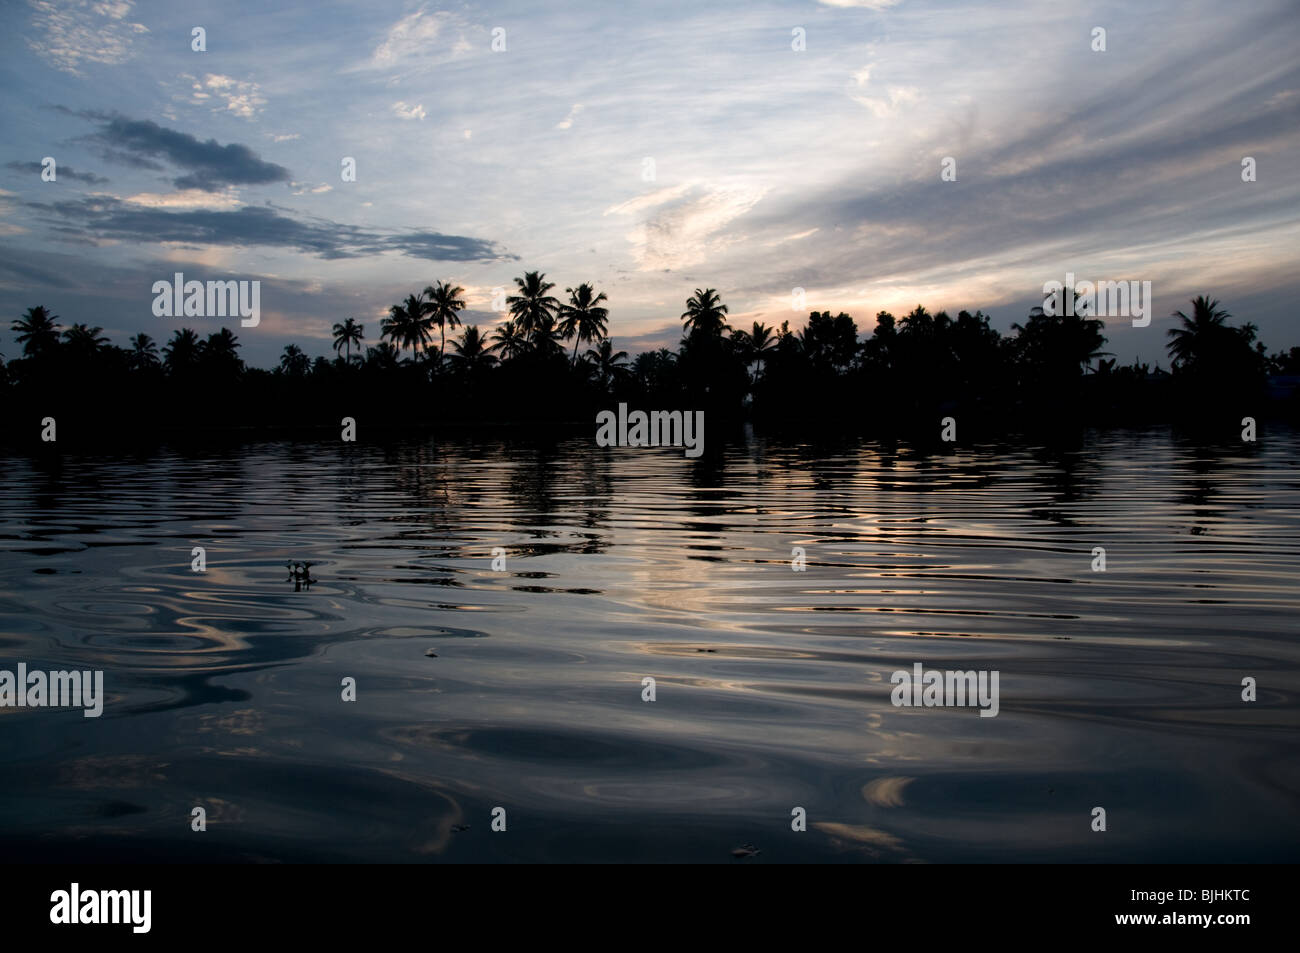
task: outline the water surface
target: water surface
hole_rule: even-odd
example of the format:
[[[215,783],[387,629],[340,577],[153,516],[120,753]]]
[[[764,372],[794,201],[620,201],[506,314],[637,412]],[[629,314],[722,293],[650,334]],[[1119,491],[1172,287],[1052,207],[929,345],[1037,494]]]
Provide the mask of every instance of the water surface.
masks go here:
[[[74,710],[0,709],[0,841],[11,860],[685,861],[1294,861],[1300,857],[1296,617],[1300,602],[1300,437],[1270,430],[1257,445],[1206,448],[1158,430],[1092,434],[1065,448],[992,445],[927,454],[903,444],[788,445],[747,437],[694,461],[671,449],[594,449],[591,439],[411,439],[378,446],[302,441],[100,455],[66,452],[0,458],[0,667],[104,669],[109,700],[99,720]],[[894,708],[889,675],[912,666],[1000,672],[1000,711]],[[314,585],[294,586],[285,561],[311,560]],[[191,547],[206,547],[207,573],[191,571]],[[1258,679],[1258,702],[1240,700],[1245,676]],[[1107,832],[1090,830],[1093,807],[1107,808]],[[193,807],[207,809],[207,831],[190,831]],[[793,807],[807,810],[808,831],[791,831]],[[507,832],[490,830],[495,806],[506,808]],[[343,678],[356,679],[357,701],[341,700]],[[1107,571],[1092,571],[1094,547],[1106,548]],[[656,701],[641,700],[644,677],[656,679]],[[806,571],[792,570],[793,547],[804,548]],[[738,860],[730,852],[747,843],[762,853]]]

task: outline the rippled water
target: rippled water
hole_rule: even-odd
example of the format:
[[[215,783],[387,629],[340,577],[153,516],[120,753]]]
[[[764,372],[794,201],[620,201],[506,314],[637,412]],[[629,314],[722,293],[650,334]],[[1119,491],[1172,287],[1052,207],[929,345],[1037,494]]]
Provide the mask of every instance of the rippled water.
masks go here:
[[[1158,431],[1093,434],[1065,450],[994,445],[925,455],[906,445],[789,446],[747,437],[697,461],[676,450],[594,450],[591,439],[411,440],[378,447],[307,441],[100,457],[74,454],[0,457],[0,667],[104,669],[108,700],[99,720],[68,710],[0,708],[0,841],[12,859],[524,860],[1247,861],[1300,859],[1296,609],[1300,606],[1300,473],[1297,434],[1268,432],[1257,445],[1203,448]],[[973,708],[894,708],[889,674],[917,662],[933,668],[1000,672],[1000,715],[982,719]],[[295,589],[284,564],[311,560],[316,584]],[[207,573],[191,572],[191,547],[206,547]],[[207,831],[190,831],[192,807],[207,809]],[[1258,679],[1258,702],[1241,701],[1245,676]],[[1091,831],[1093,807],[1107,808],[1107,832]],[[806,808],[808,831],[791,831],[793,807]],[[506,808],[507,832],[491,831],[493,807]],[[342,678],[356,678],[357,701],[341,700]],[[1091,571],[1096,546],[1106,548],[1107,572]],[[793,547],[806,550],[806,572],[792,571]],[[656,701],[641,700],[644,677],[656,679]],[[492,570],[493,547],[506,550],[505,572]],[[733,860],[744,843],[762,853]]]

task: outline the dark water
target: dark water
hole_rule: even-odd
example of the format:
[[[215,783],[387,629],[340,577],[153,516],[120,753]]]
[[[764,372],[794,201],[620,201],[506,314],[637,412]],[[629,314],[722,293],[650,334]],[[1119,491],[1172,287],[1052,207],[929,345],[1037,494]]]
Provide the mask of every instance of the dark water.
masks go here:
[[[108,700],[99,720],[72,710],[0,708],[0,844],[9,859],[485,860],[889,861],[1252,861],[1300,859],[1297,610],[1300,606],[1300,437],[1268,431],[1257,445],[1204,448],[1155,431],[1092,435],[1068,450],[983,447],[933,455],[866,442],[827,449],[738,440],[720,457],[687,460],[675,450],[594,450],[588,437],[549,444],[420,440],[377,447],[318,442],[112,456],[0,458],[0,667],[104,669]],[[982,719],[973,708],[894,708],[889,674],[919,661],[928,668],[999,671],[1000,715]],[[317,583],[297,592],[284,564],[309,559]],[[207,573],[190,571],[194,545],[207,547]],[[1258,679],[1258,702],[1241,701],[1243,677]],[[207,809],[208,830],[190,831],[192,807]],[[790,830],[794,806],[807,809],[807,832]],[[1107,808],[1107,831],[1091,831],[1093,807]],[[507,832],[491,831],[493,807],[506,808]],[[1106,547],[1107,572],[1091,571],[1095,546]],[[356,678],[357,701],[341,700],[342,678]],[[792,571],[792,547],[805,547],[807,571]],[[655,702],[641,701],[644,676],[657,679]],[[492,548],[507,550],[506,572],[492,571]],[[730,852],[745,843],[762,853],[740,860]]]

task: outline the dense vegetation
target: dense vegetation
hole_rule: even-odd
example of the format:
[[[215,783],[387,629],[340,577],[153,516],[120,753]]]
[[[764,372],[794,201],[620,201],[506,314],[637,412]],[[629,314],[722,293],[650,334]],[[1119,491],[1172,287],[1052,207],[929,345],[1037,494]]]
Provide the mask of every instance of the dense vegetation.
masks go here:
[[[333,326],[336,358],[310,357],[296,344],[288,344],[274,370],[249,367],[239,358],[240,339],[225,327],[203,338],[190,328],[177,329],[161,347],[146,333],[137,334],[126,348],[113,345],[97,327],[75,323],[66,328],[45,307],[32,307],[12,325],[23,355],[0,365],[0,390],[7,433],[35,439],[41,417],[57,417],[61,439],[70,427],[81,434],[205,427],[336,427],[345,415],[373,428],[465,423],[578,422],[588,426],[597,411],[624,401],[637,408],[706,410],[713,423],[749,419],[761,426],[878,431],[922,426],[933,431],[941,414],[962,417],[968,431],[1005,431],[1064,420],[1118,423],[1258,415],[1270,410],[1295,413],[1295,400],[1267,407],[1267,376],[1300,373],[1300,347],[1269,356],[1251,324],[1234,326],[1218,302],[1200,296],[1167,334],[1171,373],[1141,365],[1119,367],[1106,355],[1102,321],[1078,316],[1050,317],[1037,308],[1006,337],[993,328],[984,312],[932,313],[919,306],[900,319],[881,311],[865,338],[850,315],[813,312],[802,329],[729,326],[726,307],[713,289],[697,289],[686,303],[680,346],[630,356],[614,349],[607,333],[606,297],[587,284],[567,289],[562,300],[545,276],[532,271],[516,279],[507,319],[489,335],[460,321],[463,289],[442,281],[392,306],[373,345],[364,326],[351,318]]]

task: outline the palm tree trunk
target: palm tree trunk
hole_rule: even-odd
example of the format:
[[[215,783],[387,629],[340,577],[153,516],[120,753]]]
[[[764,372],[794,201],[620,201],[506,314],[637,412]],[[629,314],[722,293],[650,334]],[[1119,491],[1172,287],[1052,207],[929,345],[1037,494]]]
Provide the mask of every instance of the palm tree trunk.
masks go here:
[[[580,335],[575,333],[575,343],[572,361],[571,362],[571,369],[576,367],[576,352],[581,339]]]

